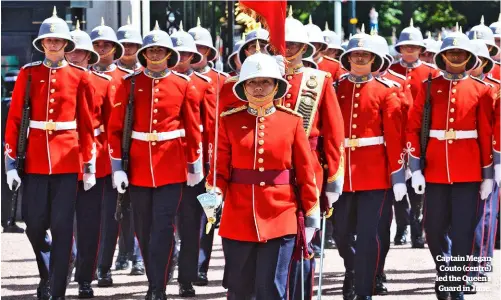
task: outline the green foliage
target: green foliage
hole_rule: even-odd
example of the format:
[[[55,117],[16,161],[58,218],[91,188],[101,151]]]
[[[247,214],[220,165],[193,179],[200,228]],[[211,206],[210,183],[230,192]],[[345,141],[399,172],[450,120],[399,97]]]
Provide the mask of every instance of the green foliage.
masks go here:
[[[400,18],[403,14],[402,10],[401,1],[385,1],[380,4],[379,8],[375,8],[379,11],[379,22],[381,27],[386,28],[390,28],[394,26],[397,26],[401,24]]]

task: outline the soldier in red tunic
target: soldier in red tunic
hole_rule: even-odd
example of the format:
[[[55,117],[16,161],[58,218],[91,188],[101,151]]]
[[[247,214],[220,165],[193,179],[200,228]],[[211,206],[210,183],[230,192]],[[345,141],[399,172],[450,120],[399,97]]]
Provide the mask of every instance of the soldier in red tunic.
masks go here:
[[[135,231],[144,257],[149,286],[147,299],[159,300],[166,299],[165,289],[168,278],[168,270],[174,246],[174,222],[180,201],[184,182],[193,187],[203,179],[202,142],[200,130],[200,117],[195,112],[198,106],[198,92],[188,76],[170,71],[179,61],[179,54],[173,47],[170,36],[166,32],[159,30],[158,24],[144,37],[143,46],[137,53],[138,59],[145,69],[125,77],[117,93],[109,125],[108,135],[114,182],[119,193],[124,193],[123,185],[128,186],[130,181],[129,189],[134,218]],[[129,175],[122,170],[122,140],[124,119],[130,95],[134,97],[134,106],[129,165]],[[185,136],[185,142],[180,138]]]
[[[295,241],[295,236],[298,232],[296,212],[300,209],[305,212],[305,224],[309,240],[320,224],[320,211],[313,167],[310,158],[310,151],[300,115],[289,109],[274,105],[274,100],[282,97],[287,93],[288,85],[281,75],[275,59],[265,54],[257,53],[247,58],[243,64],[239,82],[233,87],[237,98],[249,103],[223,113],[220,120],[217,145],[217,166],[212,166],[207,179],[207,190],[216,190],[225,200],[219,234],[222,236],[225,259],[223,286],[228,288],[227,298],[232,300],[251,299],[267,299],[271,300],[288,299],[287,286],[289,268]]]
[[[5,146],[7,181],[11,190],[15,181],[18,189],[22,183],[23,189],[22,214],[26,225],[26,233],[34,249],[41,279],[37,292],[39,299],[64,299],[73,237],[73,225],[78,179],[78,174],[83,171],[83,187],[87,190],[96,184],[95,149],[93,129],[89,107],[92,102],[93,93],[88,72],[69,64],[64,58],[64,53],[74,51],[75,44],[70,35],[68,26],[64,20],[58,18],[54,8],[54,15],[42,23],[38,36],[33,42],[34,47],[45,55],[44,61],[28,64],[21,69],[13,91],[11,105],[6,125]],[[25,173],[22,182],[15,167],[18,152],[17,145],[25,100],[30,101],[29,128],[29,135],[27,139]],[[45,268],[43,254],[51,251],[50,272]],[[48,228],[52,235],[52,246],[48,248],[45,239]],[[29,95],[25,95],[28,82],[30,84]]]
[[[436,265],[437,278],[449,278],[448,282],[436,281],[435,286],[437,299],[448,299],[449,292],[440,288],[444,286],[456,288],[450,293],[451,299],[462,300],[466,261],[457,261],[448,262],[441,258],[446,256],[448,249],[442,248],[449,243],[446,236],[450,236],[452,257],[465,257],[471,254],[472,243],[476,221],[476,214],[479,199],[485,200],[493,190],[492,128],[493,100],[490,87],[480,80],[465,74],[477,63],[477,58],[466,35],[458,32],[445,37],[440,50],[435,57],[436,66],[444,73],[434,78],[430,84],[430,99],[426,99],[428,82],[424,81],[410,111],[407,132],[409,162],[412,173],[412,186],[417,194],[425,194],[424,215],[424,227],[429,248]],[[429,133],[422,131],[423,115],[428,111],[423,108],[428,100],[431,106]],[[445,266],[452,266],[457,271],[443,272]],[[420,138],[428,140],[427,147],[423,150]],[[450,275],[460,279],[450,281]],[[420,161],[425,158],[426,163]]]
[[[141,48],[142,44],[142,39],[141,34],[137,28],[130,23],[130,19],[128,16],[127,20],[127,24],[119,28],[116,33],[118,42],[124,47],[124,53],[122,57],[118,60],[116,62],[117,67],[122,70],[127,72],[134,71],[132,72],[142,69],[141,64],[137,60],[136,52]]]

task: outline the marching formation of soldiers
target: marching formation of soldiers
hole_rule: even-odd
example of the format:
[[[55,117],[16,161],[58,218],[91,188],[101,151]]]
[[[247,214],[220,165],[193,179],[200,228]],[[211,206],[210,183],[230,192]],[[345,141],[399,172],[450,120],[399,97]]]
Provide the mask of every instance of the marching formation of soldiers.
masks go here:
[[[113,286],[111,267],[116,245],[120,238],[116,270],[127,269],[132,260],[131,275],[146,275],[149,285],[145,300],[166,299],[166,287],[177,264],[180,297],[195,297],[194,286],[206,286],[216,221],[219,218],[225,262],[223,284],[231,300],[313,299],[315,259],[320,257],[318,294],[321,294],[324,248],[336,246],[345,264],[342,299],[367,299],[388,293],[384,265],[390,246],[390,227],[394,205],[397,228],[395,245],[405,244],[408,224],[413,248],[428,247],[436,265],[435,293],[438,300],[459,300],[476,291],[472,282],[491,270],[501,177],[500,138],[500,21],[486,27],[483,20],[466,34],[459,29],[442,39],[424,38],[412,22],[401,33],[395,48],[401,58],[395,62],[386,40],[375,32],[354,34],[344,46],[339,35],[327,28],[323,31],[310,20],[306,26],[292,17],[292,7],[285,22],[285,55],[274,55],[267,30],[260,28],[247,34],[228,58],[231,75],[213,69],[209,64],[220,56],[209,32],[199,24],[186,32],[182,26],[170,36],[157,25],[143,37],[130,23],[115,31],[103,23],[88,34],[78,28],[70,33],[67,23],[55,14],[43,22],[33,45],[46,59],[23,66],[15,84],[5,135],[7,181],[11,190],[23,189],[22,214],[39,269],[38,299],[63,299],[75,265],[80,298],[94,298],[91,282],[97,278],[97,287]],[[24,172],[18,172],[18,162],[26,157]]]

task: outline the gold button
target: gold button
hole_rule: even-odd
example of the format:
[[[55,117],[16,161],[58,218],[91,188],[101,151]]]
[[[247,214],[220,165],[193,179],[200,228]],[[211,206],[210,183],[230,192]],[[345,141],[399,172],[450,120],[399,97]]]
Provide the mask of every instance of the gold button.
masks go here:
[[[412,79],[412,77],[410,76],[408,76],[408,79]]]
[[[156,124],[157,122],[156,118],[154,121],[153,119],[153,124]]]
[[[264,167],[260,167],[259,170],[260,172],[264,172]]]
[[[326,163],[325,165],[324,163],[323,168],[327,170],[328,169],[328,165]]]
[[[289,74],[287,77],[287,80],[291,80],[292,78],[291,74],[290,76]]]
[[[55,79],[50,80],[54,83],[55,81],[56,83],[56,79]]]
[[[155,83],[158,84],[159,82],[158,78],[156,81],[155,79]]]
[[[53,109],[49,109],[49,113],[53,113],[54,110]]]
[[[154,101],[156,103],[158,103],[159,99],[158,101],[158,98],[155,98]]]
[[[454,80],[453,85],[457,85],[457,81],[455,81]]]
[[[156,145],[156,142],[151,142],[151,145],[154,146]]]
[[[260,182],[260,186],[265,186],[265,182]]]
[[[51,89],[50,92],[53,93],[55,92],[55,89]]]
[[[156,113],[158,112],[158,109],[154,109],[153,112]]]
[[[258,151],[259,154],[263,154],[264,153],[264,149],[262,148],[261,147]]]
[[[352,139],[355,139],[356,137],[356,135],[352,135]]]
[[[265,120],[265,118],[264,117],[260,117],[259,121],[262,122],[266,121]]]
[[[413,70],[410,68],[406,69],[408,70],[408,74],[409,73]]]
[[[260,137],[264,137],[265,133],[264,135],[264,132],[260,132],[259,135]]]
[[[452,98],[451,101],[453,103],[455,103],[456,99],[454,98]]]
[[[448,143],[451,144],[454,142],[452,140],[448,140]]]
[[[265,125],[260,125],[259,128],[261,130],[263,130],[265,127]]]
[[[353,114],[353,118],[357,118],[359,116],[357,114]]]
[[[56,70],[52,70],[52,74],[55,74],[56,72]]]
[[[286,96],[287,98],[291,98],[292,95],[291,94],[287,94]]]
[[[49,131],[48,134],[52,135],[53,133],[53,131]]]
[[[158,87],[156,90],[155,88],[155,92],[159,92],[159,91]]]
[[[357,83],[356,86],[356,88],[360,88],[361,86],[362,85]]]
[[[454,118],[450,118],[449,120],[452,124],[454,122]]]
[[[153,133],[157,133],[157,130],[153,130]]]
[[[354,151],[355,151],[356,148],[355,147],[351,147],[351,150]]]
[[[355,103],[354,106],[354,108],[358,108],[359,104],[357,103]]]
[[[51,120],[50,118],[49,122],[53,122],[52,118]]]
[[[258,163],[263,163],[264,161],[264,159],[263,158],[259,158],[258,161]]]
[[[353,129],[356,129],[357,127],[356,123],[355,125],[354,123],[352,126]]]
[[[409,84],[408,83],[407,88],[411,88],[411,85]]]
[[[288,102],[286,105],[287,108],[290,108],[291,106],[290,102],[289,104]]]
[[[452,89],[452,90],[453,95],[456,91],[456,89]]]
[[[357,98],[361,95],[358,93],[356,93],[355,96]]]
[[[451,108],[450,111],[452,113],[454,113],[455,109],[453,108]]]
[[[51,98],[53,99],[50,99],[50,103],[54,103],[55,99]]]
[[[264,144],[264,140],[259,140],[258,144],[259,142],[259,145],[263,145]]]

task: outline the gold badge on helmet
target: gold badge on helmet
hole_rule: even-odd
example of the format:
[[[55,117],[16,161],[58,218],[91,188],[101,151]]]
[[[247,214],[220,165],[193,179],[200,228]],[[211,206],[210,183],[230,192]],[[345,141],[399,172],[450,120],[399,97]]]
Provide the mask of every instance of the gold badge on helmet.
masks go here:
[[[184,45],[183,44],[183,43],[181,39],[177,39],[176,44],[178,46]]]
[[[103,30],[101,29],[98,30],[98,35],[101,36],[103,35]]]
[[[199,40],[200,38],[199,34],[197,32],[194,36],[195,41],[196,40]]]
[[[329,43],[331,42],[329,37],[326,37],[325,40],[328,44]]]
[[[155,36],[154,34],[152,38],[153,42],[158,42],[159,40],[159,36],[155,34]]]
[[[457,46],[458,45],[458,41],[456,38],[454,39],[452,44],[454,45],[452,46]]]
[[[358,47],[363,47],[364,45],[364,43],[362,39],[361,38],[358,42]]]
[[[50,32],[55,32],[56,30],[56,24],[51,24],[50,27],[49,31],[50,29]]]
[[[125,31],[124,36],[126,38],[128,38],[132,35],[127,31]]]

